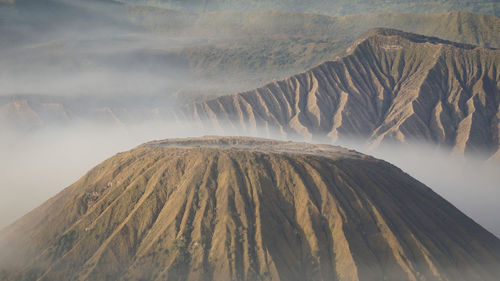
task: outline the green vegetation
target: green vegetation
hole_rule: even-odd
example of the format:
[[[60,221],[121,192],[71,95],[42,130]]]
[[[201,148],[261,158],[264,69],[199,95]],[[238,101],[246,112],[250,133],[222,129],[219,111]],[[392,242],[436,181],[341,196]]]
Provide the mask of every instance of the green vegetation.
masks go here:
[[[366,13],[385,13],[389,12],[394,13],[439,13],[451,11],[465,11],[488,14],[500,15],[500,2],[493,0],[439,0],[435,1],[429,0],[321,0],[308,0],[304,1],[296,0],[252,0],[248,1],[234,0],[186,0],[182,1],[176,0],[122,0],[123,2],[153,5],[172,9],[196,12],[201,12],[225,10],[261,11],[264,10],[276,10],[296,12],[309,12],[337,16]]]
[[[461,12],[428,15],[416,14],[375,14],[335,17],[313,14],[271,11],[263,12],[212,12],[197,15],[167,10],[155,9],[130,6],[129,10],[130,16],[136,24],[141,24],[156,32],[178,35],[201,34],[205,42],[191,46],[179,47],[175,53],[187,61],[190,69],[198,78],[207,80],[218,79],[213,84],[222,84],[231,91],[240,91],[260,86],[275,79],[280,79],[308,69],[325,61],[335,59],[339,52],[343,50],[369,29],[376,27],[392,28],[414,33],[437,37],[451,41],[491,47],[500,47],[500,38],[497,34],[500,23],[499,17]]]

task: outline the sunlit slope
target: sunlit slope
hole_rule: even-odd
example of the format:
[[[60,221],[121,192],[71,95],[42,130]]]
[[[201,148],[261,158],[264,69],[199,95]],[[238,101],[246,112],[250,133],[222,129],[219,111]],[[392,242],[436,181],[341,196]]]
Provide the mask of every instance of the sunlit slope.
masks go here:
[[[104,6],[90,2],[88,9],[99,10],[93,17],[102,17],[106,12],[114,14],[114,22],[110,20],[105,24],[97,20],[88,22],[79,10],[70,14],[80,16],[70,17],[96,26],[87,30],[98,30],[110,36],[93,38],[94,31],[88,33],[70,32],[75,27],[72,22],[57,22],[57,18],[43,17],[43,13],[36,14],[61,29],[60,37],[44,36],[39,30],[54,30],[42,24],[30,22],[29,17],[18,17],[11,11],[5,11],[7,25],[0,25],[0,33],[8,39],[0,42],[14,48],[0,56],[0,63],[10,66],[0,70],[0,76],[4,78],[0,94],[13,97],[0,100],[0,116],[5,107],[23,109],[9,105],[25,98],[30,105],[39,103],[36,98],[29,96],[18,97],[18,93],[50,96],[45,103],[59,104],[72,113],[68,120],[87,119],[86,113],[110,107],[121,123],[127,124],[131,120],[141,119],[126,113],[140,111],[136,115],[147,120],[158,117],[156,111],[170,111],[172,105],[216,95],[233,93],[255,88],[277,79],[281,79],[306,70],[328,60],[332,60],[369,28],[376,26],[395,28],[458,42],[494,47],[500,47],[500,37],[496,35],[500,25],[500,18],[492,16],[466,13],[453,13],[430,15],[392,14],[377,14],[341,17],[337,18],[311,14],[280,12],[257,12],[253,13],[221,12],[194,14],[156,8],[118,5]],[[116,92],[118,97],[96,105],[89,101],[89,107],[77,99],[56,97],[69,96],[80,90],[83,95],[102,96],[102,92]],[[60,124],[69,121],[52,119],[46,122],[37,108],[32,109],[44,121],[27,124],[26,128],[37,128],[52,125],[53,121]],[[138,95],[145,97],[143,103],[159,96],[151,105],[147,104],[138,109],[136,100]],[[16,122],[6,123],[0,118],[0,125],[13,128],[19,127]],[[25,112],[19,111],[20,120],[33,120],[30,116],[22,117]],[[133,72],[130,77],[124,76],[124,69]],[[150,76],[156,83],[145,83]],[[68,81],[76,81],[74,85],[65,86]],[[85,78],[92,79],[93,83],[86,83]],[[79,90],[88,85],[93,86],[89,89]],[[80,34],[79,40],[71,37]],[[162,84],[156,88],[148,85]],[[38,84],[32,83],[35,76]]]
[[[200,122],[202,126],[222,131],[228,128],[239,131],[266,134],[273,129],[285,136],[300,136],[310,139],[320,139],[327,138],[333,141],[355,138],[363,140],[375,146],[393,141],[402,142],[425,141],[452,148],[455,153],[483,152],[488,156],[498,154],[500,142],[500,74],[498,70],[500,55],[498,50],[458,44],[433,38],[386,29],[377,29],[369,32],[347,49],[344,57],[324,63],[306,72],[275,82],[254,90],[195,104],[186,108],[186,115]]]
[[[198,139],[169,140],[150,143],[112,157],[96,167],[78,181],[1,232],[2,280],[302,280],[495,280],[499,273],[500,255],[500,241],[425,186],[390,164],[340,147],[247,138],[209,137]]]

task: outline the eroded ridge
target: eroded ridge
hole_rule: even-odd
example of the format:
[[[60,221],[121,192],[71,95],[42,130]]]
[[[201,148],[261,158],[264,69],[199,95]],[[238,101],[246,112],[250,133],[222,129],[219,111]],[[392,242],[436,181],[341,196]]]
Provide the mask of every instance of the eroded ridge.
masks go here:
[[[323,63],[307,71],[253,90],[194,104],[185,109],[184,115],[198,123],[204,128],[209,128],[222,133],[226,131],[267,135],[277,134],[286,137],[302,137],[306,139],[329,139],[333,142],[355,138],[364,140],[369,144],[376,147],[384,143],[396,142],[403,143],[424,141],[448,148],[458,155],[479,152],[496,159],[500,154],[500,73],[498,69],[500,62],[500,50],[455,43],[439,39],[387,29],[376,29],[367,33],[347,49],[343,57],[336,60]]]
[[[0,280],[298,280],[495,280],[500,273],[500,241],[427,187],[386,162],[338,147],[237,137],[207,137],[202,138],[155,141],[116,155],[94,168],[78,181],[13,224],[0,232]]]

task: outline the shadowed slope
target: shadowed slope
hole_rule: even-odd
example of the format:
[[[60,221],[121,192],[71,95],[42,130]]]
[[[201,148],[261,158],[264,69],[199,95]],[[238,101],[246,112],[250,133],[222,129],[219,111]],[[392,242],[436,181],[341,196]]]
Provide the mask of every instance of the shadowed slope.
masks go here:
[[[243,132],[268,133],[271,128],[277,130],[284,136],[300,136],[317,139],[328,138],[333,141],[345,138],[360,138],[375,146],[391,141],[406,142],[423,140],[451,148],[457,153],[482,152],[489,156],[500,154],[500,73],[497,68],[500,62],[500,50],[455,43],[434,38],[387,29],[377,29],[369,32],[346,50],[345,56],[334,61],[324,63],[308,71],[254,90],[195,104],[186,109],[186,115],[206,126],[223,131],[226,126]]]
[[[207,137],[199,139],[171,140],[152,142],[113,157],[99,165],[78,181],[0,233],[0,255],[3,259],[0,280],[311,280],[495,280],[500,262],[500,241],[425,186],[388,163],[339,147],[273,141],[260,139]]]

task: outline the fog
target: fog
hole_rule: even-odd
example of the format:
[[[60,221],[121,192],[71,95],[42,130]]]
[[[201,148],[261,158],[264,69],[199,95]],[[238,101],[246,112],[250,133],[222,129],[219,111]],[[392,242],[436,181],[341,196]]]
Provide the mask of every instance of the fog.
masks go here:
[[[190,16],[179,17],[164,10],[151,11],[132,8],[112,1],[50,0],[17,0],[14,5],[0,5],[0,118],[0,229],[75,181],[91,168],[113,154],[154,139],[198,135],[192,126],[170,121],[162,116],[191,98],[191,91],[199,95],[216,93],[225,89],[234,89],[237,85],[204,80],[194,76],[189,70],[188,62],[177,54],[180,48],[206,43],[206,38],[212,36],[208,29],[203,32],[192,29],[186,32],[182,25]],[[147,25],[152,23],[162,27],[159,32]],[[19,100],[27,101],[23,103],[11,103]]]
[[[443,151],[429,145],[421,144],[411,145],[392,145],[388,147],[376,149],[359,149],[362,151],[389,162],[395,165],[413,177],[427,185],[437,193],[475,221],[500,238],[500,220],[497,216],[500,212],[500,162],[485,162],[483,158],[479,156],[475,157],[471,155],[466,159],[460,156],[453,156],[447,151]]]
[[[125,128],[121,127],[102,126],[86,123],[75,124],[71,128],[59,129],[49,129],[26,135],[9,134],[6,138],[4,134],[0,142],[0,153],[2,157],[0,163],[0,229],[43,202],[74,182],[97,164],[116,153],[127,150],[148,141],[170,137],[181,137],[192,136],[195,132],[186,130],[191,126],[185,124],[164,122],[145,124]]]
[[[186,122],[170,122],[160,121],[143,123],[124,127],[103,125],[81,122],[70,127],[47,129],[25,135],[10,134],[0,139],[0,154],[3,158],[0,162],[0,227],[4,227],[74,182],[93,167],[116,153],[127,150],[148,141],[177,137],[191,137],[222,132],[213,132],[196,129],[196,125]],[[463,212],[494,234],[500,238],[500,222],[497,217],[500,210],[498,202],[500,195],[500,165],[496,162],[486,162],[472,158],[467,159],[451,156],[448,152],[439,150],[432,146],[420,145],[393,145],[383,148],[369,149],[355,141],[351,141],[340,144],[391,162],[431,188]],[[236,133],[225,130],[223,135],[232,135]]]
[[[235,89],[238,85],[216,82],[225,80],[221,76],[207,82],[189,71],[189,63],[175,54],[180,47],[204,44],[208,34],[194,30],[178,33],[170,32],[168,24],[162,33],[155,33],[131,20],[127,11],[92,1],[65,1],[64,13],[43,11],[32,1],[20,1],[26,8],[20,7],[16,13],[0,13],[2,17],[0,51],[0,108],[18,96],[31,100],[35,95],[65,105],[72,119],[63,126],[53,126],[41,120],[43,127],[19,132],[0,126],[0,227],[4,227],[78,179],[94,166],[118,152],[130,149],[146,141],[175,137],[197,136],[214,133],[195,129],[191,124],[178,121],[154,120],[145,114],[157,109],[169,110],[178,106],[188,97],[181,93],[190,91],[213,94]],[[354,148],[390,162],[424,183],[500,238],[500,221],[496,216],[500,211],[500,166],[496,163],[452,158],[449,154],[424,145],[400,146],[370,150],[351,141],[342,144]],[[128,113],[141,106],[139,111],[126,117],[132,119],[131,115],[138,115],[137,121],[125,124],[107,124],[95,116],[95,109],[106,108],[126,108]],[[16,25],[6,26],[2,21],[13,21]],[[224,134],[232,134],[226,130]]]
[[[159,95],[164,99],[180,91],[215,94],[231,92],[238,88],[237,82],[229,83],[224,77],[213,77],[209,80],[198,77],[190,69],[189,61],[179,53],[186,47],[193,47],[205,44],[209,38],[213,44],[216,39],[214,28],[207,28],[202,31],[188,27],[195,23],[188,16],[176,15],[166,10],[150,11],[141,7],[128,6],[110,1],[58,0],[35,1],[31,0],[18,0],[15,6],[0,5],[0,66],[0,96],[25,95],[37,95],[71,97],[77,95],[84,95],[90,97],[114,97],[118,99],[127,96]],[[231,34],[224,33],[225,40],[231,39]],[[218,78],[225,82],[217,83]],[[172,101],[165,101],[166,106]]]

